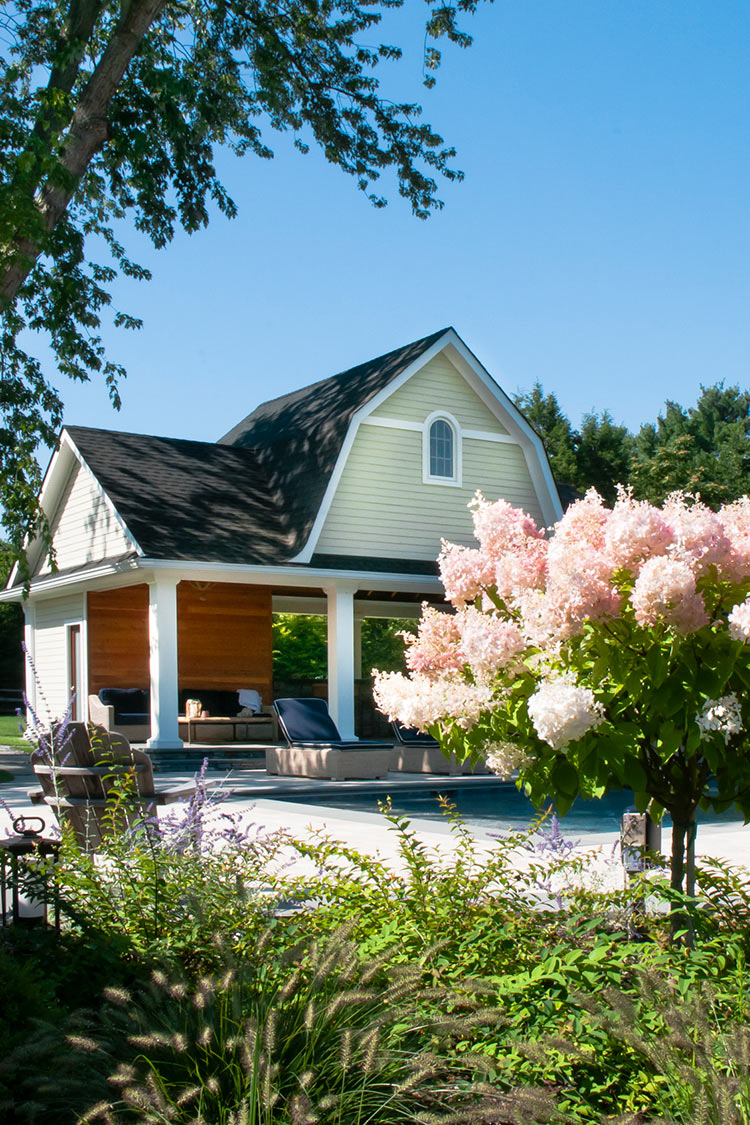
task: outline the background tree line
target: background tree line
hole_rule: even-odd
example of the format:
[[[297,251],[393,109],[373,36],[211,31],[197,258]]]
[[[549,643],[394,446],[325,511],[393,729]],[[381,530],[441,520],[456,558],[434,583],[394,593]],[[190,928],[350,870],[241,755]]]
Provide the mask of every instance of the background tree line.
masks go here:
[[[636,434],[615,423],[608,411],[584,414],[580,428],[576,430],[562,410],[554,393],[546,394],[538,381],[531,390],[518,392],[513,399],[544,441],[556,481],[582,492],[593,486],[609,503],[615,499],[617,483],[631,485],[635,496],[660,505],[669,493],[679,490],[699,495],[712,509],[750,492],[750,393],[735,386],[725,387],[722,382],[703,388],[695,406],[685,408],[669,399],[655,423],[645,423]]]

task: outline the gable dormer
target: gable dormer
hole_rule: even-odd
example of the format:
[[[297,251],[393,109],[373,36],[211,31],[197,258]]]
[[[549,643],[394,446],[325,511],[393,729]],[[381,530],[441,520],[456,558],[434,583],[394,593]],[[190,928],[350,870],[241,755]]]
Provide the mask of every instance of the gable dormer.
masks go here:
[[[528,512],[542,526],[553,524],[561,515],[560,504],[541,441],[509,399],[450,328],[405,370],[395,377],[354,416],[307,545],[297,561],[307,561],[315,555],[332,555],[435,560],[442,538],[467,545],[473,543],[472,524],[468,503],[478,489],[489,499],[502,498]]]

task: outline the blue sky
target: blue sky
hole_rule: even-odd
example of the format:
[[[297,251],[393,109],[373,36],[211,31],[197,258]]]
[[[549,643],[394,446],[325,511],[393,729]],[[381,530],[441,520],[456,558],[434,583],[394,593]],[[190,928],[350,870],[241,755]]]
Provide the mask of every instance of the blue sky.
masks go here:
[[[119,283],[116,302],[146,322],[140,333],[105,332],[110,354],[128,367],[120,414],[111,409],[102,386],[62,386],[67,423],[214,440],[262,401],[360,362],[450,323],[509,393],[539,380],[577,424],[584,411],[605,409],[632,429],[655,418],[667,397],[690,405],[703,385],[719,380],[749,386],[750,136],[749,4],[732,0],[498,0],[467,22],[476,42],[467,52],[446,46],[436,90],[421,88],[422,3],[406,0],[406,10],[390,19],[390,37],[405,47],[405,60],[382,71],[383,91],[423,102],[426,118],[458,149],[457,164],[467,175],[462,185],[444,185],[445,210],[424,223],[414,219],[388,180],[389,208],[375,211],[351,181],[314,152],[306,158],[292,150],[290,139],[267,134],[278,156],[272,161],[220,159],[224,180],[241,211],[233,222],[216,215],[208,229],[156,253],[129,232],[128,249],[155,272],[152,283]]]

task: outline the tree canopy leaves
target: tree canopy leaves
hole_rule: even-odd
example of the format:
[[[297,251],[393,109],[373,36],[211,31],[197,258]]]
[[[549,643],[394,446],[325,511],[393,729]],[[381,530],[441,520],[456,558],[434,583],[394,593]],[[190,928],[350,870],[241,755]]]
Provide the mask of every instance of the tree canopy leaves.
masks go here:
[[[110,286],[118,273],[145,280],[149,272],[130,259],[120,240],[123,221],[132,224],[158,247],[166,246],[179,226],[190,233],[207,224],[211,206],[231,217],[237,209],[215,169],[217,147],[270,159],[269,132],[289,133],[302,153],[313,143],[379,207],[386,203],[378,181],[388,170],[394,174],[398,191],[420,219],[441,206],[436,180],[462,178],[452,163],[455,152],[422,117],[418,103],[391,100],[380,92],[379,67],[401,57],[401,48],[377,37],[385,11],[403,6],[403,0],[128,0],[0,0],[0,42],[5,65],[0,76],[0,498],[11,543],[18,553],[25,533],[45,529],[36,499],[40,481],[34,454],[41,442],[53,446],[64,415],[61,395],[27,342],[28,332],[45,334],[59,373],[82,382],[97,374],[106,381],[113,404],[118,407],[122,367],[106,355],[99,330],[105,311],[123,328],[138,328],[141,322],[111,306]],[[458,24],[481,0],[441,4],[427,0],[422,83],[432,87],[441,60],[440,39],[465,47],[472,40]]]
[[[555,479],[582,492],[593,486],[610,504],[615,500],[617,484],[631,485],[634,496],[660,505],[670,493],[679,490],[699,497],[713,509],[750,492],[750,391],[719,382],[703,388],[695,406],[687,408],[669,400],[655,423],[645,423],[634,436],[626,427],[615,423],[608,411],[584,414],[580,430],[575,430],[553,394],[546,394],[538,381],[531,390],[517,393],[513,399],[543,439]]]

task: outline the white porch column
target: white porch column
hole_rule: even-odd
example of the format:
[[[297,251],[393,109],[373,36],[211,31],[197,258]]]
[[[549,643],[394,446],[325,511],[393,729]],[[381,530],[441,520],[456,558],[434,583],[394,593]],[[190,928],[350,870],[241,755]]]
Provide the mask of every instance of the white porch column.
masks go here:
[[[149,584],[149,638],[150,660],[151,732],[147,745],[154,749],[181,749],[183,744],[179,737],[178,717],[178,667],[176,578],[159,576],[155,581]]]
[[[352,585],[340,584],[326,589],[327,603],[328,679],[328,693],[329,711],[343,738],[354,738],[354,678],[355,674],[354,653],[354,595],[356,587]]]
[[[35,667],[36,655],[35,647],[36,631],[36,603],[27,600],[24,604],[24,642],[26,650],[25,667],[25,693],[29,704],[38,715],[37,687],[35,675],[32,669],[32,663]]]

